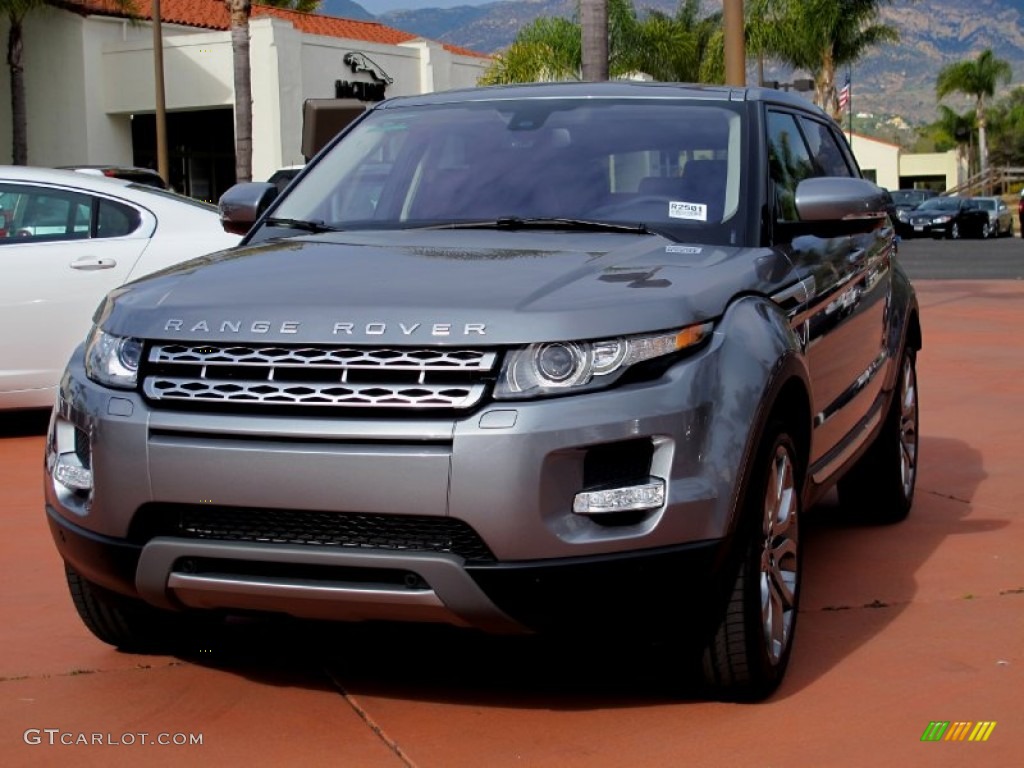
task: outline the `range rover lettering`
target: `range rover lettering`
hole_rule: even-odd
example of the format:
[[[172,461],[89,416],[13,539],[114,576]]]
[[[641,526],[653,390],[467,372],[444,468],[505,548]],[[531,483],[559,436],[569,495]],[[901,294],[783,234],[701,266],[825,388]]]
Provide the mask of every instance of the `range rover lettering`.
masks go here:
[[[842,506],[860,519],[894,523],[909,513],[919,457],[916,353],[922,342],[915,291],[898,263],[884,192],[863,178],[835,122],[797,96],[769,90],[642,83],[575,83],[475,89],[385,100],[345,129],[282,194],[270,184],[239,184],[220,201],[224,228],[246,234],[240,246],[200,258],[114,290],[97,311],[92,332],[68,363],[48,434],[45,510],[80,618],[99,639],[126,649],[149,649],[235,611],[343,621],[435,622],[497,633],[576,633],[613,651],[615,636],[652,641],[671,677],[699,667],[712,697],[758,699],[776,690],[790,658],[802,589],[803,512],[836,486]]]

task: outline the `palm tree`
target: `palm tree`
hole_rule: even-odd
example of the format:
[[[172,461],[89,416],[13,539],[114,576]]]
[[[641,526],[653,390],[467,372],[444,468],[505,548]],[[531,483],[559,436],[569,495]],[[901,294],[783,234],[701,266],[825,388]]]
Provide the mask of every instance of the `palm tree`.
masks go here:
[[[936,93],[939,100],[952,93],[962,93],[975,98],[975,112],[977,121],[979,152],[979,170],[984,177],[988,166],[986,135],[985,99],[993,97],[998,82],[1009,83],[1012,77],[1012,69],[1007,61],[995,57],[991,49],[985,49],[976,59],[958,62],[943,67],[938,74],[936,84]]]
[[[252,181],[252,103],[249,20],[252,12],[252,0],[223,0],[229,14],[233,62],[236,173],[236,182]],[[322,0],[260,0],[260,4],[307,12],[315,10]]]
[[[654,79],[664,81],[722,83],[725,75],[723,13],[720,11],[704,15],[701,0],[682,0],[673,17],[653,10],[637,25],[631,50],[633,70],[651,75]]]
[[[10,82],[12,117],[12,164],[25,166],[28,162],[28,135],[23,56],[24,43],[23,32],[24,21],[27,16],[48,7],[65,7],[59,0],[0,0],[0,12],[6,13],[9,21],[7,59],[10,75]],[[111,0],[119,10],[132,10],[134,6],[132,0]]]
[[[608,0],[580,0],[581,44],[581,67],[582,79],[590,81],[603,81],[609,78]]]
[[[582,60],[581,29],[573,20],[561,17],[541,17],[522,29],[508,48],[495,56],[493,62],[479,79],[480,85],[581,79]]]
[[[653,10],[640,20],[631,0],[608,0],[609,76],[613,78],[643,72],[657,80],[688,82],[724,82],[723,38],[720,12],[703,17],[700,0],[683,0],[673,17]],[[522,29],[508,49],[496,56],[494,62],[480,79],[481,85],[552,80],[582,80],[582,32],[578,18],[542,17]]]
[[[990,165],[1010,166],[1019,167],[1024,166],[1024,87],[1018,86],[997,102],[986,109],[987,137]]]
[[[754,0],[748,16],[748,33],[755,50],[811,74],[815,83],[815,102],[838,120],[839,112],[836,84],[836,71],[859,60],[870,48],[881,43],[898,42],[899,36],[896,28],[876,22],[881,7],[892,0]]]
[[[252,9],[252,0],[223,0],[229,13],[233,63],[235,136],[236,182],[247,182],[252,180],[252,105],[249,21]]]
[[[971,142],[975,116],[972,112],[962,115],[944,105],[939,105],[939,119],[935,125],[937,131],[940,136],[955,145],[957,156],[957,186],[963,184],[964,180],[961,176],[961,169],[967,156],[967,148]],[[968,176],[970,171],[968,166]]]

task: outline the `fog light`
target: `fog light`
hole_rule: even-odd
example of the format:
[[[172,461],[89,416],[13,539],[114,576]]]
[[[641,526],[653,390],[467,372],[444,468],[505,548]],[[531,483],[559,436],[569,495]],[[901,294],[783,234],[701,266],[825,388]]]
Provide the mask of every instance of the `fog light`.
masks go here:
[[[650,510],[660,508],[665,503],[665,484],[662,479],[654,478],[641,484],[603,489],[578,493],[574,498],[573,509],[574,513],[588,515]]]
[[[53,474],[56,481],[68,488],[75,491],[91,491],[93,479],[91,470],[69,462],[67,455],[60,455],[57,459]]]

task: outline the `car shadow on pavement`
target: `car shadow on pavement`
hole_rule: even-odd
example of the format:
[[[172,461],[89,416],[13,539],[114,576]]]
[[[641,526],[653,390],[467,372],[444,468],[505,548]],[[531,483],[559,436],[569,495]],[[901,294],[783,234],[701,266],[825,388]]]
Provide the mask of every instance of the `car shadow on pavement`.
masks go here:
[[[44,410],[22,410],[6,412],[0,412],[0,437],[20,437],[44,435],[47,429],[51,411],[45,408]]]
[[[705,700],[694,675],[686,673],[679,649],[594,635],[569,639],[538,637],[495,637],[472,631],[432,625],[346,624],[256,618],[232,618],[200,643],[201,651],[178,653],[183,660],[244,676],[258,683],[323,686],[325,682],[342,694],[505,707],[586,710]],[[828,672],[891,623],[912,602],[917,589],[915,574],[927,560],[939,556],[946,537],[994,530],[1004,523],[972,517],[971,497],[985,477],[980,453],[962,441],[923,437],[920,451],[927,469],[921,471],[914,508],[906,522],[888,526],[869,526],[840,511],[833,496],[805,515],[805,569],[801,624],[808,625],[820,614],[835,611],[859,612],[863,615],[833,631],[826,625],[798,630],[794,654],[785,683],[774,699],[793,695]]]
[[[495,636],[446,626],[375,623],[355,624],[257,618],[230,620],[205,643],[211,650],[193,654],[178,654],[183,660],[242,675],[257,683],[275,685],[277,680],[297,680],[318,673],[341,695],[380,696],[399,699],[491,706],[577,710],[639,706],[701,698],[696,681],[668,682],[664,664],[657,664],[648,644],[622,642],[612,645],[604,641],[530,636]]]
[[[917,574],[930,560],[947,557],[942,546],[951,537],[983,534],[1006,527],[1009,522],[975,515],[971,501],[986,477],[981,452],[960,440],[922,437],[919,452],[921,462],[913,507],[906,521],[891,525],[873,525],[840,508],[834,494],[804,516],[805,553],[800,624],[787,680],[779,695],[792,695],[818,679],[883,630],[914,602],[918,589]],[[949,565],[969,584],[971,564],[957,561]],[[834,622],[820,620],[837,612],[848,612],[854,620]]]

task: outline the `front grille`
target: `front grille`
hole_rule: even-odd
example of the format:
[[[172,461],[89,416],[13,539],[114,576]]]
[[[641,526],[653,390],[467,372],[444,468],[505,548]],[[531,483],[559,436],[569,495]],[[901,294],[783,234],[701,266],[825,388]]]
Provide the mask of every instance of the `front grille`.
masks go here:
[[[309,545],[361,549],[443,553],[458,555],[474,565],[495,562],[494,556],[478,534],[464,521],[444,517],[396,515],[166,504],[148,504],[142,506],[134,517],[129,536],[134,543],[143,544],[157,536],[236,542]]]
[[[156,343],[150,348],[140,372],[145,396],[156,403],[215,404],[229,406],[320,406],[354,408],[449,409],[464,410],[478,405],[484,399],[497,360],[496,352],[461,349],[395,348],[384,347],[227,345]]]

